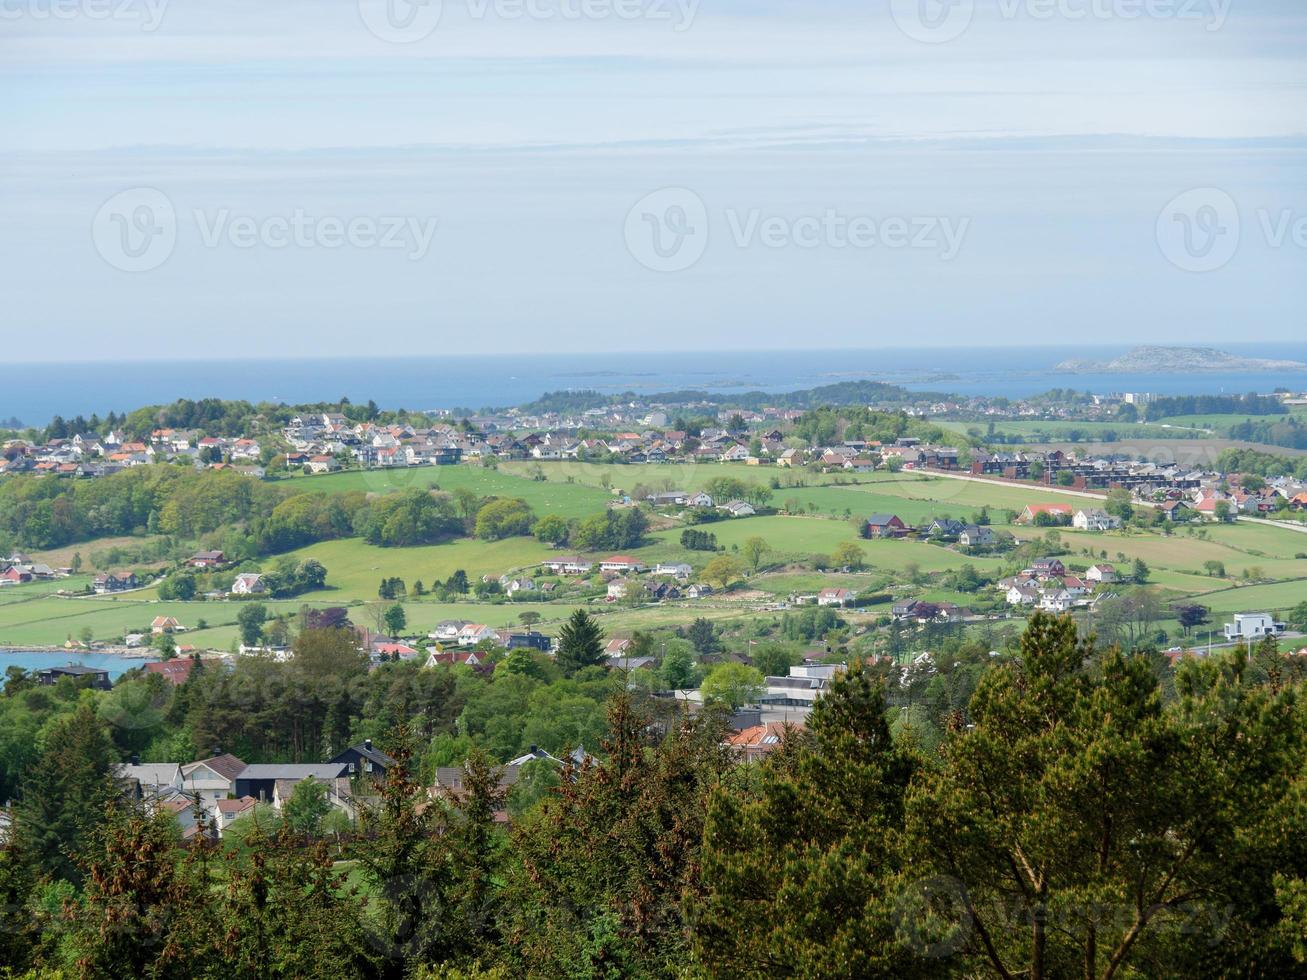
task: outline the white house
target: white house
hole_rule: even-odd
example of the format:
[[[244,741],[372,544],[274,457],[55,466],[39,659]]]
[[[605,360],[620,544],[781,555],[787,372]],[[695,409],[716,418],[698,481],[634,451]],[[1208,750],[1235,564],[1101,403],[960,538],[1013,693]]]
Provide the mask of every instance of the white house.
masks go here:
[[[734,500],[726,503],[719,508],[728,512],[734,517],[744,517],[756,515],[756,509],[750,504],[745,501],[739,500]]]
[[[484,641],[497,639],[496,631],[487,625],[470,623],[463,626],[459,631],[457,641],[460,646],[475,646]]]
[[[462,629],[468,625],[467,621],[457,620],[448,620],[441,622],[428,634],[429,638],[441,642],[456,642]]]
[[[234,791],[236,776],[246,768],[246,763],[231,754],[223,754],[214,757],[185,765],[181,767],[185,793],[191,796],[198,797],[202,806],[211,817],[220,817],[218,807],[219,801],[226,801]]]
[[[1035,605],[1040,599],[1039,589],[1031,583],[1013,584],[1006,593],[1006,601],[1011,605]]]
[[[834,605],[845,606],[854,599],[854,594],[851,590],[840,588],[827,588],[821,590],[817,596],[817,602],[819,606],[830,606]]]
[[[672,576],[678,578],[688,578],[693,572],[692,566],[687,563],[660,563],[653,569],[653,574],[661,576]]]
[[[1099,584],[1107,584],[1117,581],[1117,574],[1114,566],[1107,564],[1097,564],[1090,567],[1085,574],[1084,578],[1088,581]]]
[[[1276,622],[1270,614],[1262,613],[1250,613],[1248,614],[1235,614],[1233,622],[1226,624],[1224,630],[1225,638],[1230,641],[1240,641],[1258,639],[1271,635],[1279,635],[1285,631],[1286,625],[1281,622]]]
[[[626,555],[617,555],[608,558],[600,563],[600,570],[604,572],[627,573],[631,572],[638,573],[644,571],[647,567],[636,559]]]
[[[1115,529],[1121,526],[1121,520],[1103,510],[1094,508],[1077,510],[1072,519],[1073,527],[1082,530],[1101,532]]]
[[[261,574],[255,573],[241,573],[234,578],[230,593],[237,595],[243,595],[260,594],[266,592],[266,585]]]
[[[1040,594],[1039,603],[1039,609],[1055,613],[1066,613],[1072,606],[1073,602],[1071,594],[1065,588],[1046,590]]]
[[[511,596],[519,592],[532,592],[536,590],[536,584],[532,579],[523,577],[511,578],[505,576],[500,578],[500,583],[506,593]]]
[[[570,557],[554,559],[543,563],[544,567],[550,570],[554,575],[582,575],[589,574],[593,568],[593,562],[578,556],[570,556]]]

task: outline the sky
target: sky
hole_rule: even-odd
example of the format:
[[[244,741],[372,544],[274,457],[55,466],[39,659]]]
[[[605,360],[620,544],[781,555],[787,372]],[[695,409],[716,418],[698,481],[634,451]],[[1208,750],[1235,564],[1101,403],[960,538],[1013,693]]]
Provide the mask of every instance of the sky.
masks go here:
[[[1307,6],[1299,0],[204,0],[0,0],[0,310],[10,362],[478,353],[1146,343],[1297,341],[1307,336]]]

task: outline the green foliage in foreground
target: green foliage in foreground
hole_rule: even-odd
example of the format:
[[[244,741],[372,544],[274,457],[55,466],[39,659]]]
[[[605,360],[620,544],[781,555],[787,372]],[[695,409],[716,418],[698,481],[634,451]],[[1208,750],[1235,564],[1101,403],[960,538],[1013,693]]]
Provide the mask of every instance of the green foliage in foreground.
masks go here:
[[[305,792],[273,834],[253,820],[237,843],[178,849],[175,828],[121,801],[98,809],[86,825],[66,827],[66,847],[52,850],[30,824],[34,817],[94,800],[107,783],[101,722],[90,710],[75,710],[33,766],[42,772],[59,758],[76,778],[28,783],[0,864],[4,963],[89,977],[428,977],[445,976],[690,977],[1297,977],[1307,975],[1306,708],[1301,668],[1268,645],[1256,651],[1183,662],[1165,690],[1153,657],[1094,648],[1067,619],[1035,615],[1016,655],[987,669],[932,751],[905,725],[887,723],[885,668],[854,661],[821,698],[805,731],[791,732],[765,761],[741,765],[724,746],[721,713],[711,707],[693,718],[622,691],[613,697],[599,757],[549,774],[532,771],[527,799],[506,801],[497,768],[479,749],[466,752],[464,791],[433,800],[415,762],[413,730],[401,722],[384,742],[397,761],[352,840],[339,845],[311,832],[321,807]],[[343,667],[329,637],[304,654],[322,671]],[[509,828],[495,818],[506,807],[517,815]]]

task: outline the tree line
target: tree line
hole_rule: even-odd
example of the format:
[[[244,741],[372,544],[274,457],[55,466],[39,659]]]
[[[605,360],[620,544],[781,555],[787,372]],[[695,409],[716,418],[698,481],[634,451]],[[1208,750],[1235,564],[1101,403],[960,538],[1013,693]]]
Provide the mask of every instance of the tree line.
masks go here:
[[[1307,975],[1307,848],[1299,831],[1307,817],[1307,715],[1300,669],[1272,647],[1183,662],[1164,686],[1152,657],[1096,647],[1068,619],[1036,614],[1015,653],[985,670],[934,746],[923,744],[910,721],[891,720],[884,667],[856,660],[832,680],[803,730],[791,730],[765,759],[743,765],[724,744],[725,717],[712,707],[691,716],[620,689],[609,699],[603,744],[585,762],[569,762],[509,827],[496,818],[506,805],[498,767],[480,748],[468,751],[462,792],[433,798],[413,751],[421,741],[402,719],[381,742],[396,761],[350,840],[311,833],[313,801],[302,799],[274,825],[248,827],[237,841],[179,847],[169,823],[123,801],[108,777],[115,746],[91,703],[84,700],[52,726],[41,756],[25,772],[11,835],[0,852],[1,956],[12,969],[46,969],[45,976],[264,977],[1031,977],[1293,977]]]

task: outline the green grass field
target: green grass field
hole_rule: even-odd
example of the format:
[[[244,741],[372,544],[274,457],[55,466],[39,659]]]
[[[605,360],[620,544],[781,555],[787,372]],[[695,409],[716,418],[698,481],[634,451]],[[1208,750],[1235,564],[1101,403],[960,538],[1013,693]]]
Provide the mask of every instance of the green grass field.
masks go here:
[[[1003,512],[1039,502],[1079,503],[1077,498],[1019,486],[993,485],[910,473],[825,476],[773,468],[724,465],[626,467],[563,463],[540,464],[545,481],[528,478],[537,464],[515,462],[498,471],[471,466],[379,473],[346,473],[294,481],[306,488],[335,492],[358,489],[381,491],[412,485],[466,486],[478,493],[527,498],[537,513],[582,517],[601,511],[612,497],[605,486],[694,489],[721,475],[754,483],[786,482],[772,494],[776,507],[795,500],[801,513],[726,520],[696,526],[715,535],[725,553],[735,553],[749,538],[760,537],[770,546],[763,563],[774,570],[747,580],[752,595],[783,596],[831,585],[864,589],[872,585],[904,588],[911,570],[929,576],[970,565],[983,573],[995,574],[1011,564],[1001,558],[968,556],[924,541],[864,541],[845,512],[860,518],[877,511],[896,513],[909,523],[924,524],[937,515],[965,518],[987,505],[997,523]],[[1221,615],[1242,610],[1284,611],[1307,596],[1307,535],[1265,524],[1242,523],[1204,527],[1202,537],[1182,530],[1168,537],[1152,531],[1097,534],[1060,529],[1073,568],[1104,560],[1126,566],[1139,557],[1151,567],[1151,582],[1172,597],[1195,596]],[[296,560],[315,558],[328,568],[328,588],[295,600],[266,603],[274,613],[295,613],[303,605],[348,605],[353,621],[370,626],[380,606],[376,590],[382,578],[399,577],[411,587],[418,578],[430,586],[462,568],[473,580],[529,568],[559,552],[526,536],[495,542],[465,540],[414,548],[378,548],[355,538],[320,543],[291,553]],[[154,589],[110,598],[57,598],[54,591],[84,585],[89,574],[73,578],[0,589],[0,645],[57,645],[87,629],[102,642],[146,627],[155,615],[172,615],[190,629],[180,642],[227,650],[236,639],[237,602],[160,602]],[[411,634],[425,633],[443,619],[459,618],[500,626],[515,623],[525,608],[542,615],[544,629],[554,631],[577,602],[564,598],[552,603],[444,603],[415,599],[405,602]],[[698,615],[727,619],[759,615],[755,605],[727,595],[639,608],[597,601],[607,628],[623,630],[684,623]],[[656,530],[635,554],[648,563],[681,561],[701,570],[713,553],[684,550],[679,543],[682,525]],[[805,567],[814,555],[828,555],[845,542],[858,542],[866,557],[867,569],[858,574],[814,572]],[[922,594],[967,604],[937,578],[911,588]],[[1025,541],[1046,531],[995,524]],[[1202,568],[1205,561],[1223,562],[1228,578],[1213,578]],[[1275,583],[1238,587],[1247,573]]]
[[[596,484],[568,483],[564,477],[557,480],[539,481],[529,478],[529,464],[523,464],[511,471],[507,466],[500,470],[471,465],[343,472],[334,474],[296,478],[289,484],[307,490],[336,493],[360,490],[371,493],[385,493],[415,487],[436,487],[450,492],[462,486],[481,496],[496,496],[525,499],[538,516],[557,514],[566,518],[584,517],[603,510],[612,496]],[[541,464],[547,469],[551,464]]]
[[[1101,421],[1021,420],[994,422],[994,432],[1005,435],[1019,435],[1028,440],[1067,441],[1076,433],[1080,433],[1084,441],[1098,440],[1105,432],[1113,432],[1121,439],[1150,438],[1199,438],[1203,433],[1185,431],[1183,426],[1168,418],[1167,424]],[[983,440],[988,430],[988,422],[956,421],[941,421],[936,424],[962,434],[976,433]]]

